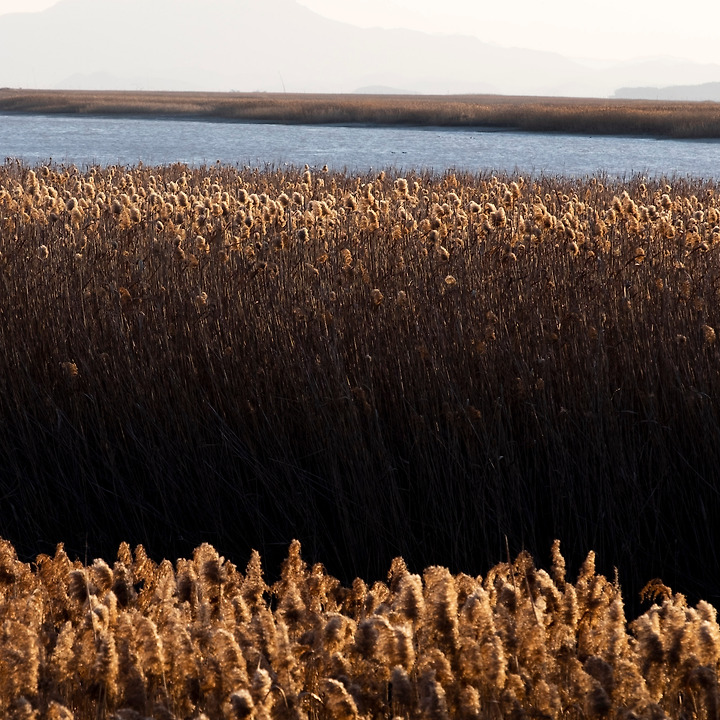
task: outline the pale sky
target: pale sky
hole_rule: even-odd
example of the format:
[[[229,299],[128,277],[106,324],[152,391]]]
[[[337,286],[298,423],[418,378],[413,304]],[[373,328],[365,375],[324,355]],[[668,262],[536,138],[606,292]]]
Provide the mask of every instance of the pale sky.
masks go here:
[[[706,0],[687,0],[680,5],[674,0],[604,0],[601,4],[573,0],[514,0],[509,3],[491,0],[298,0],[302,4],[326,16],[361,26],[404,27],[432,32],[461,33],[477,36],[482,40],[503,45],[555,51],[567,56],[603,60],[622,60],[641,57],[671,56],[701,62],[720,63],[720,44],[717,40],[717,28],[720,21],[720,6]],[[38,11],[56,4],[56,0],[0,0],[0,13]]]

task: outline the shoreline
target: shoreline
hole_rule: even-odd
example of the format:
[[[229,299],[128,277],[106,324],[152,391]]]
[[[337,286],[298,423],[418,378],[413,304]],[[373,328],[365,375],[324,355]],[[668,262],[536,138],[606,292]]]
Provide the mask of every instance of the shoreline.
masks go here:
[[[136,91],[81,91],[29,90],[2,88],[0,92],[0,113],[13,114],[192,120],[207,122],[232,122],[298,125],[336,125],[340,126],[438,128],[492,131],[549,132],[568,134],[630,136],[677,139],[720,139],[720,104],[587,98],[530,97],[491,95],[383,95],[173,92]]]
[[[672,137],[657,135],[651,136],[640,133],[621,133],[577,132],[565,129],[535,130],[520,127],[492,125],[430,124],[391,122],[356,122],[350,121],[328,122],[315,122],[304,120],[270,120],[246,118],[236,118],[191,114],[167,114],[155,112],[151,114],[136,112],[101,112],[39,111],[13,111],[5,110],[0,107],[0,116],[8,116],[35,117],[42,116],[68,118],[82,117],[99,119],[193,122],[213,124],[262,125],[353,128],[360,129],[395,128],[432,131],[493,133],[517,133],[528,134],[617,137],[665,140],[712,141],[720,140],[720,135],[716,137]]]

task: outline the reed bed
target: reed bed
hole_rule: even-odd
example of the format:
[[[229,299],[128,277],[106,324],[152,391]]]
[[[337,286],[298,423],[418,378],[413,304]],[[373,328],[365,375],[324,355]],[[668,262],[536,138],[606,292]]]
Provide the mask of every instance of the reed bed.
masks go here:
[[[40,555],[32,566],[19,561],[11,544],[0,540],[0,713],[10,719],[90,720],[103,717],[114,720],[306,719],[402,718],[413,719],[627,718],[709,720],[717,718],[720,635],[715,607],[701,600],[695,608],[656,579],[645,590],[651,608],[631,623],[627,623],[620,586],[596,572],[594,552],[588,555],[574,583],[568,580],[558,541],[553,544],[551,572],[536,568],[529,553],[493,567],[484,577],[450,573],[445,567],[431,566],[414,575],[400,557],[393,560],[386,581],[369,585],[359,578],[346,588],[319,564],[309,567],[302,558],[298,541],[291,544],[277,583],[267,585],[259,555],[253,551],[244,573],[207,543],[195,548],[191,559],[154,563],[141,545],[133,551],[123,542],[112,565],[98,558],[91,565],[71,560],[61,544],[52,556]]]
[[[209,541],[225,554],[238,547],[257,547],[272,565],[295,536],[340,578],[380,577],[397,554],[419,567],[437,564],[482,573],[509,550],[541,556],[558,536],[575,568],[594,547],[610,575],[617,565],[632,608],[647,577],[660,576],[690,598],[717,599],[717,532],[719,447],[720,199],[718,184],[693,180],[579,179],[381,173],[361,176],[310,169],[60,167],[6,162],[0,172],[0,533],[29,558],[63,540],[73,553],[109,554],[126,538],[176,558]]]
[[[712,102],[694,102],[486,95],[390,95],[162,92],[14,90],[0,88],[0,112],[55,113],[86,115],[184,117],[252,122],[315,124],[363,124],[460,127],[487,127],[534,131],[610,135],[633,135],[682,138],[720,138],[720,104]]]

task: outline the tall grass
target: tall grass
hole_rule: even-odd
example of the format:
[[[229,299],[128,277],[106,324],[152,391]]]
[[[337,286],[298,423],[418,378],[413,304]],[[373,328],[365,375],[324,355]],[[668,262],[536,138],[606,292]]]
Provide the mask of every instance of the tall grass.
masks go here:
[[[277,582],[270,586],[265,581],[259,555],[253,552],[244,573],[207,543],[196,548],[190,560],[152,562],[141,545],[134,552],[123,542],[112,566],[99,558],[91,564],[72,561],[60,544],[52,556],[40,555],[33,566],[19,562],[11,544],[0,540],[0,711],[5,718],[68,720],[161,718],[167,720],[265,719],[450,718],[676,718],[711,720],[717,716],[720,637],[716,609],[703,600],[694,607],[657,580],[645,590],[653,606],[631,624],[626,621],[620,586],[596,572],[594,552],[588,555],[574,584],[567,578],[564,559],[555,541],[550,573],[536,568],[528,553],[492,568],[484,577],[456,574],[434,565],[415,575],[400,557],[393,560],[386,581],[368,585],[359,578],[346,588],[319,564],[308,566],[300,555],[300,543],[292,542]]]
[[[619,570],[631,605],[647,577],[659,576],[690,597],[716,598],[717,531],[718,399],[720,202],[717,184],[695,181],[534,178],[457,175],[362,176],[307,170],[164,167],[28,167],[14,161],[0,167],[0,532],[28,557],[63,540],[72,552],[109,553],[125,538],[178,557],[206,540],[225,552],[255,546],[273,563],[294,536],[341,578],[376,577],[400,554],[417,566],[440,564],[482,573],[509,549],[542,555],[554,537],[563,537],[569,561],[577,567],[591,547]]]
[[[682,138],[720,138],[720,106],[716,103],[488,95],[363,95],[240,93],[88,91],[57,91],[0,89],[0,111],[8,112],[191,117],[258,122],[323,124],[327,123],[506,128],[534,131],[623,135],[643,135]]]

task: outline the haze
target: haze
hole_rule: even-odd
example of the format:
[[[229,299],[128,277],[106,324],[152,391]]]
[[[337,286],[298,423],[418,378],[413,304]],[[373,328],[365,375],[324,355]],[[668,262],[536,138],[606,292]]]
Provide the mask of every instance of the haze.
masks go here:
[[[606,60],[625,60],[645,56],[669,55],[699,62],[720,63],[720,45],[712,32],[720,18],[720,6],[694,0],[683,3],[680,12],[677,3],[643,1],[606,0],[602,3],[578,3],[574,0],[516,0],[509,6],[504,3],[478,3],[474,0],[444,0],[441,4],[434,0],[355,0],[351,4],[334,0],[298,0],[301,4],[327,17],[364,27],[401,27],[429,32],[472,34],[482,40],[504,45],[560,52],[565,55]],[[56,4],[58,0],[0,0],[0,13],[40,11]]]
[[[326,29],[341,27],[328,21],[369,30],[356,43],[371,47],[380,41],[379,29],[401,28],[441,36],[462,35],[476,39],[488,52],[477,54],[497,67],[496,77],[469,78],[458,75],[457,64],[438,69],[428,83],[406,69],[399,71],[386,61],[387,73],[370,68],[364,80],[349,66],[345,84],[339,66],[328,67],[325,80],[288,83],[281,68],[287,65],[282,44],[276,44],[274,60],[265,47],[259,63],[278,66],[261,84],[238,86],[243,78],[223,70],[211,79],[202,63],[202,44],[195,39],[197,66],[188,70],[183,82],[157,70],[173,71],[168,62],[150,62],[151,68],[144,74],[140,68],[113,67],[96,57],[91,68],[75,68],[61,60],[58,68],[43,69],[46,59],[32,34],[26,39],[35,57],[16,73],[6,65],[0,66],[0,86],[106,86],[133,89],[196,89],[294,91],[354,91],[365,87],[410,92],[462,92],[485,91],[607,96],[623,85],[691,85],[720,80],[720,45],[711,34],[720,19],[719,6],[688,0],[679,13],[677,3],[617,0],[580,4],[573,0],[515,0],[509,10],[506,3],[478,3],[472,0],[358,0],[348,3],[331,0],[267,0],[250,6],[243,0],[214,1],[182,0],[171,6],[176,15],[187,14],[186,29],[190,36],[193,7],[223,6],[228,26],[233,24],[236,10],[243,34],[253,25],[253,16],[274,5],[312,11],[296,18]],[[83,17],[77,9],[83,2],[60,0],[0,0],[0,43],[4,43],[2,27],[9,14],[20,13],[33,17],[38,28],[49,7],[81,26],[79,36],[87,38],[98,31],[93,24],[100,16],[94,9]],[[523,55],[513,70],[500,66],[507,56],[499,54],[495,60],[487,53],[493,48],[541,51],[554,57]],[[163,4],[160,0],[146,0],[147,11],[137,18],[138,28]],[[130,0],[105,5],[118,17],[137,4]],[[75,52],[56,36],[52,64],[64,52]],[[408,36],[396,37],[398,57],[414,44]],[[296,27],[299,46],[304,35],[313,36],[304,25]],[[108,14],[102,33],[117,21]],[[190,52],[182,61],[185,68],[192,59]],[[207,77],[207,83],[198,87],[198,77]],[[61,15],[55,15],[47,21],[57,24]],[[172,21],[182,30],[182,17]],[[466,47],[465,60],[473,54]],[[205,39],[212,45],[212,34]],[[170,40],[161,36],[160,44]]]
[[[479,3],[475,0],[358,0],[351,3],[340,3],[335,0],[298,0],[303,4],[326,16],[365,27],[404,27],[430,32],[471,34],[486,42],[557,52],[565,55],[608,60],[626,60],[643,56],[671,55],[701,62],[720,62],[720,46],[712,28],[720,18],[718,7],[694,0],[683,4],[681,13],[677,3],[648,1],[605,0],[601,3],[579,3],[575,0],[515,0],[511,3],[489,2]]]

